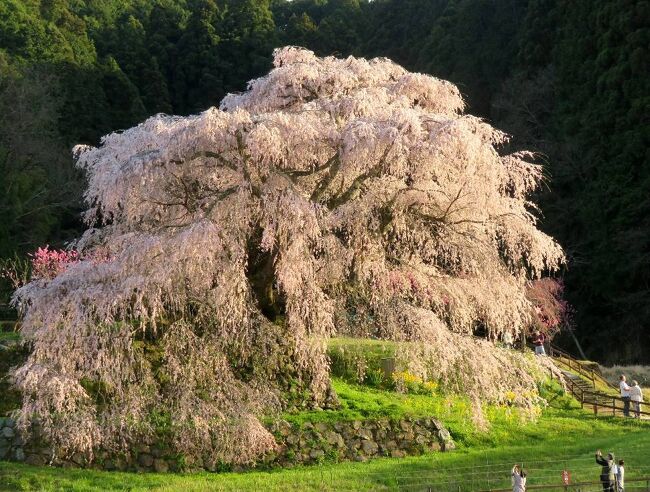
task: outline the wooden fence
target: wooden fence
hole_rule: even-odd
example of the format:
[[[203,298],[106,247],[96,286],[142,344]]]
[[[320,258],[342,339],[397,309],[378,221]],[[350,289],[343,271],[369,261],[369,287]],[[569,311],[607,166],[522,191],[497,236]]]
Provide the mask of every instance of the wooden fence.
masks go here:
[[[588,391],[568,378],[564,378],[564,381],[572,395],[581,403],[581,407],[589,406],[593,407],[594,415],[604,414],[603,410],[611,410],[611,415],[616,416],[618,411],[619,415],[623,416],[625,401],[620,397],[596,391]],[[594,388],[596,387],[595,382],[598,379],[606,381],[591,368],[560,349],[551,345],[549,353],[552,357],[561,358],[563,363],[576,372],[589,380]],[[647,404],[642,402],[641,407],[640,416],[650,416],[650,412],[647,411]],[[630,402],[630,414],[636,414],[632,408],[632,402]],[[616,386],[606,383],[613,388],[618,389]]]
[[[592,383],[593,388],[596,388],[596,379],[601,379],[607,383],[603,378],[599,378],[593,368],[577,360],[571,355],[555,346],[551,344],[549,348],[549,354],[551,357],[563,359],[563,361],[568,367],[587,379]]]
[[[609,412],[604,412],[601,410],[611,410],[611,415],[616,416],[618,411],[619,416],[624,416],[625,400],[619,397],[597,392],[589,392],[575,386],[571,389],[572,384],[568,384],[573,395],[581,403],[581,407],[592,406],[594,415],[598,416],[599,414],[609,415]],[[643,417],[647,416],[650,417],[650,412],[647,412],[647,403],[641,403],[638,415]],[[630,415],[637,415],[637,413],[632,407],[632,402],[630,402],[629,409]]]

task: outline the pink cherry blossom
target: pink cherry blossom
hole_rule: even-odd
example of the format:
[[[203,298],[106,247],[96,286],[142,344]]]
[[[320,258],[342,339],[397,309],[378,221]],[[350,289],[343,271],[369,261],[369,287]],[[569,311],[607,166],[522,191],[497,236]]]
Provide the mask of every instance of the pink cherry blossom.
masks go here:
[[[42,279],[51,280],[67,269],[69,265],[79,262],[79,256],[76,250],[57,250],[51,249],[47,246],[39,248],[35,253],[29,255],[31,258],[31,274],[33,279]]]
[[[24,430],[35,420],[59,453],[90,452],[100,446],[127,449],[134,441],[152,436],[151,414],[170,414],[171,447],[177,452],[235,463],[249,463],[276,445],[259,418],[283,407],[282,381],[291,377],[309,390],[311,406],[322,405],[330,385],[326,340],[336,333],[386,338],[399,342],[398,362],[414,374],[470,396],[476,401],[500,401],[505,391],[536,392],[536,374],[548,375],[547,363],[495,348],[490,342],[506,332],[521,334],[533,321],[533,303],[527,295],[526,283],[555,271],[565,262],[561,246],[539,230],[531,195],[543,179],[542,169],[528,152],[502,156],[497,149],[508,137],[480,119],[463,113],[464,104],[457,86],[430,76],[410,73],[387,59],[319,58],[309,51],[293,47],[276,50],[274,70],[250,83],[247,92],[228,95],[218,107],[187,117],[157,115],[128,130],[104,136],[100,146],[75,148],[79,167],[87,173],[87,230],[76,245],[80,253],[39,250],[35,257],[35,280],[19,289],[13,300],[23,313],[23,332],[35,347],[27,362],[12,375],[24,398],[19,421]],[[143,339],[155,344],[161,358],[154,369],[142,348]],[[107,393],[99,406],[82,382],[93,381]],[[487,340],[472,338],[481,329]]]

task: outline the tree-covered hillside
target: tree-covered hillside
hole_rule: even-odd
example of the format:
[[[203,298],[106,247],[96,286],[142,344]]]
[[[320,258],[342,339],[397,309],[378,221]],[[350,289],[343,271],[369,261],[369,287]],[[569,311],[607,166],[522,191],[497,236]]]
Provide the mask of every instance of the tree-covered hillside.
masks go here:
[[[643,0],[577,0],[570,2],[549,0],[167,0],[3,0],[0,7],[0,258],[28,252],[45,243],[59,245],[79,233],[83,177],[74,169],[69,149],[76,143],[97,144],[103,134],[130,127],[156,112],[190,114],[217,104],[228,92],[245,90],[247,81],[268,71],[273,47],[290,44],[305,46],[320,55],[386,56],[408,68],[448,79],[459,85],[472,111],[515,136],[508,150],[530,148],[539,152],[550,180],[540,199],[545,218],[542,227],[562,244],[570,257],[565,277],[567,298],[575,308],[576,333],[590,356],[603,361],[649,361],[642,349],[650,347],[650,179],[648,110],[650,97],[649,77],[650,2]]]

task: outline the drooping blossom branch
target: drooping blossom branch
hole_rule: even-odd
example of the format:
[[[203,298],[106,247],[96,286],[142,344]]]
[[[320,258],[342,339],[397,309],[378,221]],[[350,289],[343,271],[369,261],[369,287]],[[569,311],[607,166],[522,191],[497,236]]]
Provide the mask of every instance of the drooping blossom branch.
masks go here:
[[[386,59],[320,58],[304,49],[284,48],[275,52],[275,68],[266,76],[251,82],[246,93],[228,95],[217,108],[189,117],[156,116],[124,132],[107,135],[98,148],[76,147],[78,164],[88,175],[86,220],[89,228],[77,244],[82,260],[71,262],[49,282],[33,282],[16,291],[15,302],[23,311],[23,332],[33,341],[34,353],[13,376],[24,395],[20,423],[26,428],[35,418],[60,452],[90,451],[100,445],[119,447],[153,431],[147,420],[155,411],[170,414],[172,445],[181,452],[213,456],[227,462],[250,462],[274,444],[257,417],[282,405],[282,382],[292,377],[308,387],[312,406],[321,404],[328,389],[327,338],[337,331],[398,340],[408,347],[423,347],[421,358],[437,350],[445,352],[449,371],[475,353],[453,340],[469,340],[475,332],[493,339],[507,331],[517,334],[533,320],[525,282],[556,270],[565,260],[560,246],[536,228],[535,205],[528,199],[544,176],[529,154],[500,155],[496,149],[507,137],[483,121],[462,112],[464,105],[458,89],[448,82],[408,71]],[[478,372],[482,366],[468,366],[467,388],[476,397],[497,398],[516,378],[504,354],[484,379]],[[152,363],[142,343],[154,344],[159,357]],[[88,384],[101,389],[101,403]],[[535,385],[525,378],[521,391]]]

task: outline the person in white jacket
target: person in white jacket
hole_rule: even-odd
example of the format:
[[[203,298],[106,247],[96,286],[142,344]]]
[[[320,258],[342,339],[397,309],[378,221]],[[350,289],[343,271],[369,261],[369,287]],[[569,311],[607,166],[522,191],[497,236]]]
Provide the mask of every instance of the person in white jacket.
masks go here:
[[[630,386],[627,384],[625,375],[621,375],[619,385],[621,398],[624,404],[623,413],[625,417],[630,417],[629,409],[630,411],[630,393],[629,395]]]
[[[625,489],[624,482],[625,471],[624,466],[624,460],[619,460],[619,462],[617,466],[616,476],[617,486],[617,492],[624,492]]]
[[[631,403],[632,403],[634,413],[636,418],[640,418],[640,407],[643,400],[643,395],[642,390],[637,381],[633,381],[629,391]]]
[[[518,464],[514,464],[512,471],[512,478],[513,492],[525,492],[526,488],[526,484],[527,476],[525,471]]]

